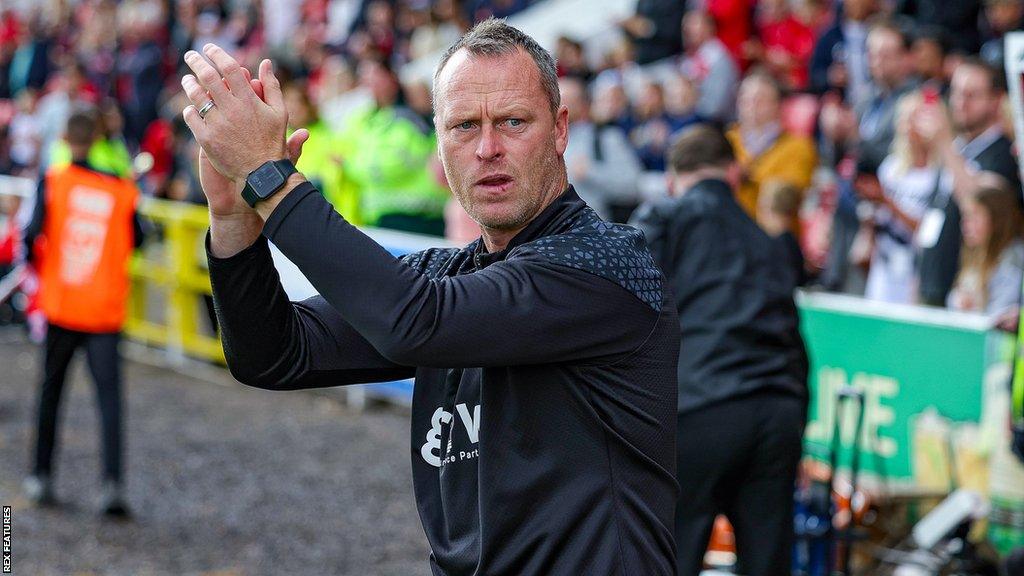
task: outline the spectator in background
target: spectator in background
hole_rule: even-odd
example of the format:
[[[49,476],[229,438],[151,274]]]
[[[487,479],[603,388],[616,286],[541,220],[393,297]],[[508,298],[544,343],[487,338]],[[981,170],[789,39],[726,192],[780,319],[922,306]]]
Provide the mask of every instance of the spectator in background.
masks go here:
[[[780,244],[787,257],[787,261],[796,275],[798,286],[806,285],[809,279],[802,250],[796,233],[800,228],[799,216],[802,202],[803,191],[785,180],[775,180],[764,181],[758,200],[757,223],[766,233]]]
[[[354,185],[359,201],[358,219],[363,224],[442,236],[444,228],[443,212],[449,194],[437,181],[430,166],[436,157],[436,141],[431,127],[423,122],[420,116],[399,102],[401,94],[398,78],[386,63],[366,59],[359,66],[359,82],[372,94],[373,102],[353,113],[338,136],[336,151],[341,160],[344,177]]]
[[[349,51],[359,59],[368,58],[376,58],[389,61],[394,51],[396,40],[394,22],[394,9],[391,4],[383,0],[373,0],[366,5],[365,20],[362,26],[350,36],[348,47]]]
[[[981,44],[978,24],[981,10],[981,0],[896,0],[896,14],[910,17],[919,25],[940,27],[949,35],[952,49],[969,54],[976,54]]]
[[[118,67],[119,76],[118,87],[118,99],[123,107],[125,124],[124,133],[130,147],[135,150],[141,142],[149,124],[159,116],[158,109],[159,98],[164,85],[163,51],[157,42],[157,35],[166,20],[160,3],[148,1],[132,4],[126,3],[121,5],[118,13],[121,39]]]
[[[773,576],[790,573],[793,542],[793,491],[806,416],[808,363],[792,293],[798,280],[780,243],[772,241],[736,202],[734,189],[741,172],[727,138],[714,127],[699,125],[686,129],[672,145],[669,160],[671,197],[641,206],[632,223],[643,232],[652,254],[669,281],[679,316],[681,339],[678,367],[679,394],[677,409],[677,476],[680,486],[675,528],[678,575],[699,575],[716,515],[726,514],[735,528],[738,573],[753,576]]]
[[[784,87],[791,90],[805,90],[808,85],[810,58],[814,48],[815,32],[808,23],[802,21],[791,11],[788,0],[762,0],[757,7],[756,21],[757,39],[750,40],[744,47],[744,54],[750,61],[763,64]]]
[[[686,13],[686,2],[675,0],[638,0],[635,15],[620,22],[620,26],[633,41],[636,48],[636,62],[641,66],[679,55],[683,50],[682,30],[679,25]]]
[[[447,4],[448,7],[436,6],[424,8],[428,11],[428,18],[427,23],[414,29],[411,36],[409,46],[409,60],[413,61],[443,49],[455,42],[462,34],[463,30],[458,21],[454,20],[453,16],[454,12],[450,1],[437,4]]]
[[[94,169],[116,175],[121,178],[132,178],[132,160],[125,142],[123,134],[124,123],[116,101],[109,98],[102,102],[97,119],[98,134],[88,152],[88,162]],[[53,166],[66,166],[72,162],[72,152],[69,144],[65,139],[55,143],[49,153],[49,164]]]
[[[988,33],[988,38],[981,47],[979,57],[992,66],[1002,68],[1004,64],[1004,38],[1006,33],[1024,28],[1024,0],[986,0],[984,14],[989,28]]]
[[[877,12],[877,0],[844,0],[838,21],[820,36],[816,44],[811,58],[810,69],[810,86],[812,91],[819,94],[833,91],[839,93],[848,104],[855,106],[866,100],[870,94],[867,49],[868,19]]]
[[[42,146],[44,139],[45,117],[38,113],[38,95],[35,89],[22,89],[15,100],[15,113],[10,122],[10,133],[11,145],[9,149],[11,162],[22,170],[29,171],[34,171],[39,167]]]
[[[899,28],[884,20],[872,25],[867,37],[869,67],[871,75],[870,96],[853,110],[833,93],[824,96],[820,117],[823,154],[831,161],[831,165],[841,167],[845,159],[851,165],[855,163],[863,168],[860,181],[874,179],[878,167],[889,154],[894,134],[895,103],[914,86],[908,77],[911,67],[907,38]],[[863,232],[865,227],[870,228],[870,219],[857,215],[858,198],[853,175],[848,173],[839,180],[839,194],[831,225],[832,240],[826,267],[821,277],[822,285],[829,289],[855,293],[863,293],[863,276],[857,267],[870,261],[870,250],[861,250],[866,242],[855,242],[871,232]],[[855,0],[847,4],[848,9],[865,8],[858,2],[874,0]]]
[[[8,6],[0,6],[0,99],[8,99],[12,97],[12,91],[10,81],[11,63],[18,46],[22,24],[16,12]]]
[[[341,49],[345,44],[359,15],[364,0],[329,0],[326,5],[324,39],[325,43],[335,49]]]
[[[563,36],[558,39],[555,53],[557,65],[557,70],[559,77],[571,76],[587,82],[593,79],[594,74],[590,69],[586,61],[583,45],[579,42],[567,37]]]
[[[931,197],[939,187],[942,172],[941,159],[915,125],[912,118],[924,106],[933,106],[944,114],[944,106],[939,102],[925,103],[920,92],[914,92],[903,97],[898,104],[895,118],[896,130],[891,151],[878,168],[878,186],[859,186],[858,191],[862,199],[874,205],[871,223],[874,248],[871,255],[865,293],[865,298],[892,303],[909,304],[915,303],[918,284],[918,247],[915,241],[915,235],[928,207]]]
[[[264,27],[267,48],[270,53],[275,54],[279,52],[287,51],[292,38],[300,24],[303,0],[275,0],[267,2],[262,2],[263,14],[262,23]]]
[[[55,45],[55,27],[46,21],[41,8],[35,7],[29,17],[27,28],[22,29],[17,48],[11,61],[9,75],[10,93],[15,96],[24,89],[42,90],[55,66],[51,55]]]
[[[434,129],[433,120],[434,115],[433,111],[432,98],[428,82],[423,80],[414,80],[403,83],[401,88],[404,95],[407,106],[420,117],[424,124],[428,126],[433,133]]]
[[[802,191],[809,186],[818,160],[814,145],[808,138],[790,133],[784,130],[781,124],[781,90],[773,78],[765,72],[754,72],[745,78],[740,87],[737,103],[738,123],[728,131],[727,136],[734,149],[737,161],[742,171],[742,182],[737,191],[739,203],[751,218],[756,217],[759,193],[762,182],[772,179],[780,179],[790,183]]]
[[[753,11],[756,0],[703,0],[703,7],[714,21],[716,35],[728,51],[740,71],[746,69],[748,61],[743,52],[744,45],[753,37]]]
[[[634,125],[629,136],[645,169],[662,171],[665,167],[664,157],[670,142],[670,136],[676,129],[666,111],[663,85],[653,81],[648,81],[643,86],[633,109],[634,113],[633,119]]]
[[[586,85],[578,78],[564,77],[559,80],[559,87],[563,104],[568,108],[569,140],[564,156],[569,177],[580,197],[604,219],[611,221],[613,216],[618,216],[620,221],[625,221],[637,202],[637,181],[642,167],[625,134],[616,126],[607,124],[597,125],[592,121]]]
[[[88,84],[95,86],[98,94],[111,95],[115,92],[116,67],[119,56],[118,47],[119,38],[117,34],[111,34],[111,23],[117,22],[117,5],[112,2],[97,2],[85,7],[77,15],[76,24],[81,30],[74,53],[74,59],[83,65],[83,74],[87,79]],[[58,127],[65,122],[57,122]]]
[[[592,107],[592,113],[595,123],[602,124],[612,124],[618,127],[626,134],[630,134],[636,122],[630,106],[630,101],[623,85],[621,77],[616,71],[607,70],[599,74],[592,87],[594,95]]]
[[[323,60],[321,68],[322,80],[319,85],[319,89],[314,99],[320,113],[321,118],[327,122],[334,131],[341,132],[352,113],[372,103],[372,97],[367,90],[359,86],[352,64],[344,57],[340,55],[329,55]]]
[[[716,36],[714,19],[706,12],[694,10],[688,13],[682,21],[684,42],[687,51],[681,63],[680,71],[698,87],[699,99],[697,105],[697,113],[706,119],[721,122],[730,121],[734,116],[736,91],[739,80],[739,68],[723,44]]]
[[[958,271],[962,241],[959,202],[977,190],[976,173],[983,171],[995,172],[1003,177],[1020,196],[1021,185],[1012,143],[1004,134],[1002,128],[1002,102],[1005,96],[1004,78],[1002,72],[977,59],[967,59],[957,68],[953,75],[950,92],[951,125],[945,116],[930,109],[915,118],[921,123],[920,131],[927,136],[942,156],[947,171],[942,188],[929,202],[929,212],[918,239],[922,249],[920,298],[922,303],[943,307]]]
[[[944,64],[948,51],[948,42],[945,30],[935,26],[919,27],[915,32],[911,49],[914,73],[921,82],[922,90],[933,91],[945,98],[948,94],[949,83]]]
[[[1021,237],[1024,218],[1019,208],[1018,192],[1005,186],[999,187],[984,187],[966,197],[962,203],[962,231],[963,241],[961,269],[947,300],[948,307],[957,310],[978,312],[996,318],[1021,305],[1021,287],[1024,280],[1024,241]]]
[[[916,86],[916,80],[911,76],[912,66],[909,37],[898,25],[887,21],[880,21],[871,26],[867,39],[868,60],[871,82],[871,96],[855,111],[859,120],[858,133],[859,144],[857,150],[857,156],[877,165],[889,154],[895,131],[896,106],[898,101]]]
[[[648,83],[629,123],[632,128],[629,133],[643,166],[647,170],[660,172],[665,170],[665,158],[673,137],[689,126],[702,122],[702,118],[696,111],[698,96],[696,89],[691,81],[674,70],[670,70],[665,76],[663,84]]]
[[[76,59],[69,59],[49,83],[51,89],[39,102],[40,117],[47,119],[43,127],[42,154],[42,164],[47,165],[52,149],[59,145],[68,119],[75,108],[99,104],[100,97],[96,88],[89,83],[86,77],[84,66]]]
[[[696,107],[699,97],[696,88],[690,80],[678,73],[671,73],[663,80],[663,90],[665,111],[674,134],[691,125],[702,122],[701,118],[696,111]]]
[[[304,82],[295,81],[284,86],[283,95],[285,103],[289,112],[288,125],[289,134],[302,127],[309,131],[309,137],[303,149],[303,153],[296,166],[317,188],[339,213],[351,221],[358,223],[358,199],[356,191],[351,182],[346,182],[343,178],[341,166],[343,160],[335,154],[337,135],[319,116],[318,112],[310,97],[308,87]]]

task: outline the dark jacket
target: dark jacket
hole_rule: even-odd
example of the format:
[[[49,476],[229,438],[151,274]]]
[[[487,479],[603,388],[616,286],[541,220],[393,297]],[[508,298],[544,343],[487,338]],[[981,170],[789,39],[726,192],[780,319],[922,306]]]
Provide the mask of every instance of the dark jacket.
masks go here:
[[[954,283],[960,268],[960,252],[962,243],[961,220],[961,211],[950,190],[932,195],[930,209],[943,211],[944,216],[942,226],[935,244],[922,252],[920,274],[920,286],[919,290],[921,302],[929,305],[945,307],[948,294]],[[1018,191],[1018,200],[1024,202],[1024,198],[1019,191],[1021,190],[1017,161],[1013,151],[1013,143],[1003,135],[983,150],[965,159],[977,170],[994,172],[1006,179],[1012,189]]]
[[[766,390],[782,391],[806,399],[808,364],[793,296],[798,279],[781,242],[774,241],[758,227],[738,204],[729,185],[721,180],[702,180],[680,197],[641,206],[633,222],[644,233],[656,261],[662,268],[675,295],[682,338],[678,368],[679,394],[677,407],[680,415],[715,403]]]
[[[636,59],[639,64],[644,65],[683,53],[682,20],[686,12],[686,3],[678,0],[638,0],[636,14],[650,20],[653,26],[651,37],[635,39],[636,51]]]
[[[815,44],[809,66],[810,81],[809,86],[811,91],[817,94],[823,94],[833,88],[828,81],[828,71],[835,60],[836,47],[844,43],[844,38],[841,25],[836,24],[825,31]]]
[[[978,53],[981,42],[979,19],[982,8],[982,0],[896,0],[896,13],[911,18],[914,26],[935,26],[944,30],[952,51],[968,54]],[[1003,61],[997,64],[1002,67]]]
[[[412,410],[412,464],[417,506],[432,552],[430,564],[435,575],[667,575],[674,574],[673,518],[677,487],[675,480],[675,367],[678,350],[677,320],[663,279],[635,229],[604,223],[570,188],[499,252],[487,253],[480,239],[463,249],[432,249],[398,259],[344,221],[308,182],[289,193],[266,223],[264,234],[305,273],[321,295],[300,303],[289,303],[277,278],[265,238],[230,259],[209,258],[213,290],[228,366],[240,382],[277,391],[416,377]]]

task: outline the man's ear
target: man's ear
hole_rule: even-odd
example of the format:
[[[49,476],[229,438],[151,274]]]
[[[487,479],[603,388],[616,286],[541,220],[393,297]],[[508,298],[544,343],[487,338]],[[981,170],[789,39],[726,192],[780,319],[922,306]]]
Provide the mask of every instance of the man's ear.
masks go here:
[[[557,111],[555,116],[556,144],[556,150],[559,155],[564,154],[568,143],[568,107],[562,104]]]

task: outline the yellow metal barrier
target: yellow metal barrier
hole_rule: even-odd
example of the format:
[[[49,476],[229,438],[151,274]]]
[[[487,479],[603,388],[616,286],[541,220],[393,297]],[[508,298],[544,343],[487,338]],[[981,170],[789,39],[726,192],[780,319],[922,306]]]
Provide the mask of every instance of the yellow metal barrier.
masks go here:
[[[125,331],[129,337],[149,344],[166,348],[171,355],[184,355],[224,363],[224,354],[218,337],[206,334],[201,328],[200,317],[206,317],[206,312],[202,297],[212,292],[203,249],[205,233],[209,225],[208,213],[206,207],[159,199],[143,198],[138,210],[141,217],[153,223],[163,236],[163,243],[148,242],[133,258],[130,264],[132,288]]]

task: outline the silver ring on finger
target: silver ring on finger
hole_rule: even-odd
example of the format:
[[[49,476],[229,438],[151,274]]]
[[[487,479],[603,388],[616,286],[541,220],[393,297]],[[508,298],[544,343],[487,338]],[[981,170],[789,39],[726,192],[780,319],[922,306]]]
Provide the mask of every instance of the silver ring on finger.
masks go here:
[[[216,104],[211,98],[200,108],[198,110],[198,114],[201,119],[204,119],[208,112],[214,108]]]

